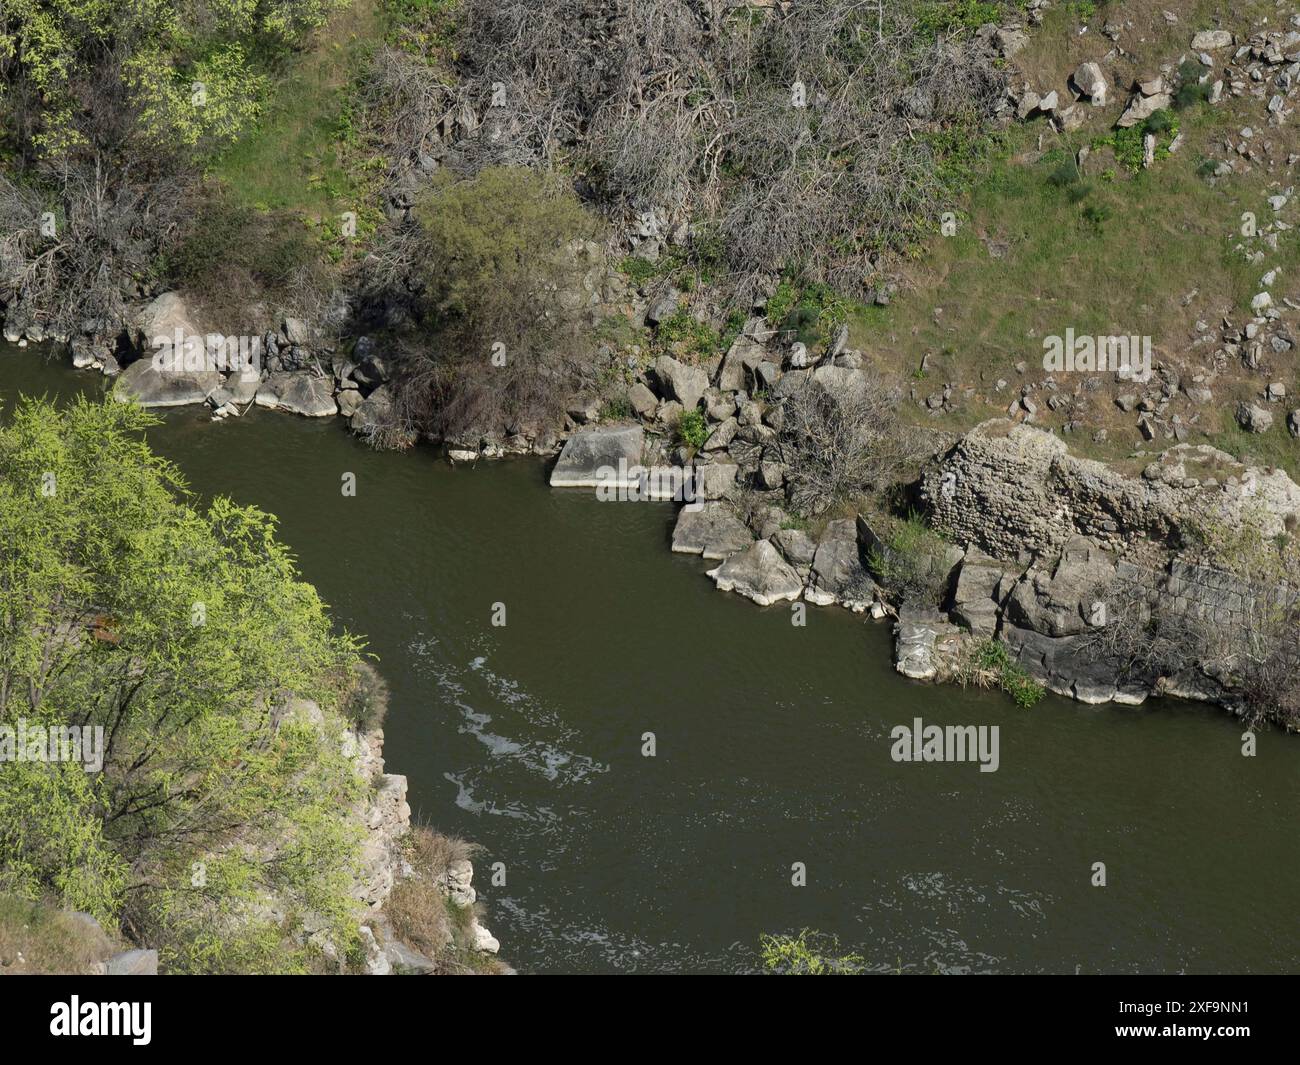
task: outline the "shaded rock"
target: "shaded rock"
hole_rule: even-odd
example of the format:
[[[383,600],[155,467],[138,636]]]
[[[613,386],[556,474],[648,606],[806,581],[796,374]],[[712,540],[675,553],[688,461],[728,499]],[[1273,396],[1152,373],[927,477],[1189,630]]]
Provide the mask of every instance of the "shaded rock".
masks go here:
[[[628,401],[637,415],[643,418],[650,418],[654,414],[658,401],[655,395],[645,384],[638,381],[629,388],[627,394]]]
[[[158,975],[158,951],[150,949],[133,949],[113,956],[107,960],[107,975]]]
[[[733,487],[736,482],[738,468],[734,463],[724,462],[715,462],[695,467],[696,489],[704,500],[715,500],[720,498]]]
[[[435,974],[438,969],[437,963],[420,952],[396,939],[384,944],[384,955],[391,965],[392,972],[399,975],[414,975]]]
[[[695,409],[709,386],[708,374],[700,366],[686,366],[671,356],[663,355],[656,360],[654,367],[656,377],[665,396],[680,403],[685,410]]]
[[[1095,62],[1084,62],[1077,67],[1069,79],[1072,87],[1080,96],[1088,99],[1093,106],[1100,107],[1106,105],[1109,84],[1100,65]]]
[[[795,528],[783,528],[774,532],[770,539],[790,564],[801,570],[811,567],[819,545],[804,530]]]
[[[1000,605],[1004,597],[1002,585],[1007,575],[1002,564],[977,547],[972,546],[966,553],[960,567],[954,589],[954,604],[951,614],[953,620],[966,627],[978,638],[990,638],[996,633],[1000,614]]]
[[[865,611],[876,596],[876,585],[865,565],[858,537],[857,526],[855,519],[840,519],[829,523],[813,558],[809,586],[804,598],[817,605],[839,604],[857,612]]]
[[[120,401],[135,400],[145,407],[168,407],[203,403],[209,395],[223,384],[222,375],[215,370],[191,370],[154,367],[152,355],[147,355],[130,364],[116,379],[112,392],[114,398]]]
[[[1248,432],[1257,433],[1267,432],[1273,425],[1273,415],[1268,410],[1250,403],[1242,402],[1238,405],[1236,416],[1238,424]]]

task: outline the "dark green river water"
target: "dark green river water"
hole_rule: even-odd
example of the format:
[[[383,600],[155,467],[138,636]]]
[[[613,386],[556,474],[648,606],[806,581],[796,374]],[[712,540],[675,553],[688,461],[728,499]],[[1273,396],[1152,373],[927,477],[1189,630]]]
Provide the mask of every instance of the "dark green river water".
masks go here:
[[[543,461],[515,460],[452,469],[431,451],[378,455],[353,440],[336,419],[315,421],[259,410],[219,425],[195,409],[175,410],[151,436],[156,449],[178,463],[199,495],[225,494],[276,513],[285,539],[342,624],[367,636],[394,694],[386,727],[388,771],[407,774],[416,817],[482,844],[475,877],[504,956],[526,972],[748,971],[757,967],[760,933],[820,929],[883,970],[962,972],[1294,971],[1300,968],[1300,832],[1300,738],[1263,733],[1256,758],[1241,757],[1240,725],[1220,710],[1174,703],[1091,708],[1050,697],[1026,713],[996,694],[908,683],[892,671],[889,628],[832,608],[809,608],[807,627],[792,627],[788,606],[765,609],[715,590],[700,559],[668,552],[672,504],[599,503],[591,492],[550,490]],[[981,774],[974,764],[897,764],[890,759],[890,729],[920,716],[928,723],[1001,726],[1000,770]],[[0,394],[7,403],[20,391],[66,396],[102,381],[7,346],[0,354]],[[1091,887],[1092,863],[1106,862],[1108,886]],[[642,733],[655,733],[657,757],[642,757]],[[791,886],[794,862],[806,863],[807,886]],[[493,862],[505,863],[506,885],[489,885]],[[343,474],[356,474],[356,498],[341,495]],[[492,626],[493,604],[505,603],[507,625]]]

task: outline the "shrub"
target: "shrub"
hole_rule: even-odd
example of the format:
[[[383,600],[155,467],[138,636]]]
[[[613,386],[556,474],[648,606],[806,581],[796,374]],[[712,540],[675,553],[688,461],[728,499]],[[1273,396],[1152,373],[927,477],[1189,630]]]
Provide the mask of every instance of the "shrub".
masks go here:
[[[389,687],[382,675],[367,661],[361,659],[356,662],[347,687],[340,700],[340,710],[353,728],[359,732],[367,732],[381,727],[386,716],[389,702]]]
[[[693,451],[698,451],[707,440],[710,434],[709,428],[703,412],[696,410],[683,411],[678,419],[676,427],[676,436],[681,443]]]
[[[880,584],[900,602],[933,607],[939,605],[945,597],[950,569],[947,560],[949,544],[915,512],[909,512],[905,520],[898,523],[892,533],[883,539],[883,545],[871,548],[868,561]]]
[[[157,419],[130,403],[77,401],[61,411],[42,401],[22,400],[0,428],[0,541],[6,545],[0,592],[0,722],[76,723],[103,730],[102,771],[93,777],[75,763],[22,763],[0,771],[0,859],[5,891],[91,911],[109,927],[126,926],[181,972],[228,971],[282,956],[278,943],[296,930],[295,915],[314,912],[335,943],[345,948],[355,934],[356,903],[351,893],[361,826],[340,814],[361,798],[363,785],[338,743],[334,677],[358,653],[355,639],[337,633],[314,589],[303,583],[268,514],[219,498],[202,505],[184,493],[177,469],[150,452],[142,435]],[[317,703],[320,714],[276,712],[287,692]],[[290,918],[272,930],[254,916],[269,898]],[[114,640],[69,639],[69,632],[90,633],[101,617],[111,618]],[[53,496],[40,491],[46,475],[59,487]],[[306,963],[284,955],[290,968]]]
[[[863,957],[854,953],[843,953],[836,938],[831,935],[804,929],[796,935],[764,935],[759,939],[763,966],[767,972],[777,975],[856,975],[864,972]]]
[[[798,513],[815,516],[874,487],[886,487],[919,452],[920,442],[916,431],[900,419],[896,393],[877,380],[858,374],[849,387],[834,392],[813,379],[782,401],[782,422],[776,445],[781,460],[787,464],[787,498]]]
[[[401,298],[411,269],[418,326],[408,332],[398,370],[398,408],[414,426],[446,436],[461,433],[505,432],[512,423],[554,418],[592,362],[594,349],[583,276],[600,262],[590,260],[582,239],[597,235],[597,225],[559,178],[520,168],[494,167],[461,181],[444,171],[418,199],[414,212],[416,227],[391,236],[369,263],[371,278],[389,298]]]
[[[169,281],[184,290],[208,317],[223,321],[241,321],[249,304],[267,301],[293,315],[319,317],[331,282],[322,260],[322,248],[300,217],[288,212],[263,212],[220,195],[206,203],[187,224],[181,226],[165,255],[165,272]]]
[[[975,684],[981,687],[997,687],[1009,695],[1020,709],[1029,709],[1045,695],[1045,689],[1037,682],[1012,658],[1005,644],[994,639],[982,640],[970,648],[958,669],[958,674],[961,684]]]

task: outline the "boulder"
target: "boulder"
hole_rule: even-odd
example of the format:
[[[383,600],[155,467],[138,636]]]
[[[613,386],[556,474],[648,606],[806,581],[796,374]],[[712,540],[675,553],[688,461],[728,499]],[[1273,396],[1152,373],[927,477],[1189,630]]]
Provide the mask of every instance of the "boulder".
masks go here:
[[[1127,128],[1135,126],[1143,122],[1157,111],[1169,108],[1172,103],[1172,95],[1164,89],[1162,78],[1155,81],[1144,83],[1132,97],[1116,124],[1120,128]],[[1148,93],[1146,88],[1152,88],[1156,91]]]
[[[1022,549],[1055,556],[1074,533],[1087,536],[1106,549],[1158,553],[1159,545],[1177,542],[1191,515],[1235,529],[1259,520],[1263,536],[1274,537],[1300,518],[1300,488],[1279,468],[1246,467],[1232,456],[1207,445],[1180,444],[1165,451],[1136,478],[1099,462],[1072,456],[1059,436],[1031,426],[995,418],[972,429],[923,475],[921,494],[935,524],[948,530],[956,543],[975,544],[996,558],[1017,558]]]
[[[1005,582],[1009,576],[1002,564],[977,547],[973,546],[965,553],[956,581],[953,595],[954,603],[950,616],[953,620],[967,628],[978,638],[990,638],[997,632],[1001,604],[1005,597]]]
[[[596,426],[579,431],[569,437],[551,474],[550,483],[551,487],[594,487],[601,485],[612,488],[628,488],[635,482],[635,478],[627,475],[635,467],[641,464],[644,447],[644,430],[639,426]],[[607,467],[614,475],[599,476],[602,469]],[[620,460],[624,473],[620,476]]]
[[[643,418],[653,417],[658,401],[653,392],[643,383],[638,381],[629,388],[627,394],[627,400],[637,415]]]
[[[725,495],[735,484],[738,471],[736,464],[728,462],[713,462],[695,467],[696,488],[703,500],[716,500]]]
[[[736,392],[746,390],[747,370],[765,360],[767,355],[764,345],[752,336],[742,333],[733,342],[721,364],[716,386],[723,392]]]
[[[709,385],[708,375],[700,366],[686,366],[671,356],[663,355],[656,360],[654,367],[655,374],[665,398],[676,400],[686,410],[691,410],[697,407]]]
[[[113,956],[107,960],[107,975],[158,975],[158,951],[150,949],[133,949]]]
[[[698,506],[683,507],[679,512],[672,536],[672,551],[680,553],[700,554],[706,559],[723,560],[749,547],[755,541],[752,532],[726,504],[710,501]]]
[[[1191,42],[1191,48],[1198,52],[1216,50],[1232,46],[1233,36],[1228,30],[1217,29],[1200,31],[1193,38]]]
[[[798,574],[782,557],[775,547],[767,540],[759,540],[746,550],[732,555],[720,566],[709,572],[720,590],[735,592],[751,599],[763,607],[778,602],[798,599],[803,590],[803,583]]]
[[[203,403],[211,393],[223,385],[222,375],[215,370],[191,370],[168,368],[155,368],[152,355],[147,354],[128,366],[116,379],[112,392],[114,398],[123,402],[135,400],[145,407],[168,407]]]
[[[1106,105],[1109,84],[1100,65],[1095,62],[1084,62],[1077,67],[1070,78],[1071,87],[1082,97],[1088,99],[1093,106],[1100,107]]]
[[[392,400],[387,386],[381,386],[364,399],[349,419],[349,427],[355,432],[363,436],[370,436],[378,429],[391,427],[392,417]],[[403,442],[408,445],[415,443],[415,434],[408,431]]]
[[[1098,627],[1105,619],[1105,603],[1116,577],[1116,565],[1109,555],[1087,537],[1075,536],[1066,544],[1059,557],[1050,567],[1031,569],[1015,586],[1006,604],[1006,618],[1013,625],[1053,637],[1082,635]]]
[[[437,963],[420,952],[396,940],[385,943],[384,954],[391,965],[392,972],[399,975],[416,975],[435,974],[438,969]]]
[[[152,353],[160,349],[161,344],[171,346],[178,330],[183,338],[202,336],[188,305],[178,292],[167,292],[158,296],[136,312],[132,325],[138,349]]]
[[[898,672],[912,679],[923,680],[936,679],[947,672],[960,650],[961,631],[937,611],[905,605],[900,609],[895,627],[895,667]]]
[[[802,572],[810,570],[818,549],[818,544],[804,530],[795,528],[781,528],[772,534],[771,540],[789,563]],[[806,598],[813,602],[817,601],[812,594],[806,593]]]
[[[257,390],[255,402],[258,406],[279,409],[309,417],[319,417],[330,416],[338,413],[338,406],[333,395],[333,382],[331,377],[317,376],[307,370],[272,374]]]
[[[1239,425],[1245,430],[1252,433],[1266,433],[1273,425],[1273,414],[1265,409],[1253,404],[1242,402],[1238,404],[1236,416]]]
[[[500,946],[499,941],[483,926],[475,922],[472,928],[474,939],[474,949],[480,952],[495,954],[499,952]]]
[[[809,585],[805,598],[817,605],[839,604],[856,612],[864,612],[876,597],[876,585],[864,563],[855,519],[839,519],[829,523],[812,560]]]

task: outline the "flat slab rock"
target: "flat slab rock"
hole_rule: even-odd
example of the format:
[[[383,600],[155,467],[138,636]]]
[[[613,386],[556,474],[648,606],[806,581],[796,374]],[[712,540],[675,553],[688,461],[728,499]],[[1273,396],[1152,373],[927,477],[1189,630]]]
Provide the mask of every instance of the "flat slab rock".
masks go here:
[[[639,426],[617,427],[595,427],[574,433],[566,442],[550,478],[551,487],[596,487],[602,483],[614,488],[631,487],[635,479],[626,475],[602,480],[597,475],[603,466],[618,472],[621,459],[625,472],[640,464],[644,448],[644,430]]]
[[[680,553],[701,554],[705,559],[722,560],[744,550],[754,543],[754,535],[727,505],[719,502],[707,502],[698,507],[686,506],[679,511],[672,538],[672,551]]]
[[[282,409],[308,417],[332,416],[339,411],[333,393],[333,383],[331,378],[316,375],[306,371],[272,373],[257,391],[255,401],[258,406]]]
[[[768,540],[759,540],[744,551],[733,555],[708,574],[722,591],[732,591],[751,599],[763,607],[781,601],[791,601],[799,598],[803,590],[803,580]]]

